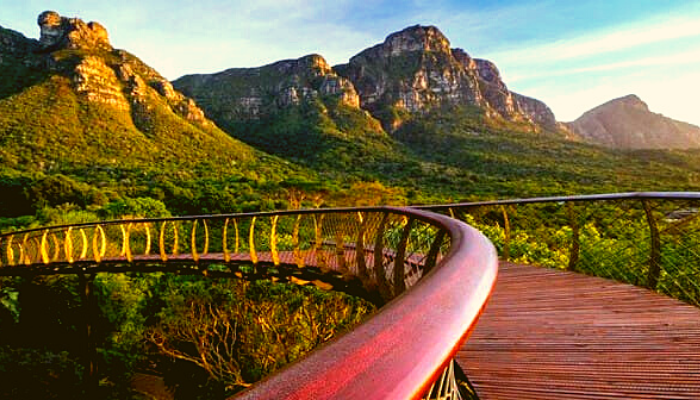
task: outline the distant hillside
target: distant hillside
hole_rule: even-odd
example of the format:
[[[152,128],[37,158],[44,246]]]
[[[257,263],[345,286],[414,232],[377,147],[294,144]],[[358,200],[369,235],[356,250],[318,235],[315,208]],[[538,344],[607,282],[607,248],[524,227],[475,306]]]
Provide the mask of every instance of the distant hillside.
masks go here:
[[[320,55],[310,55],[294,60],[285,60],[258,68],[236,68],[210,75],[187,75],[173,82],[175,87],[196,100],[216,123],[235,137],[264,150],[298,161],[317,166],[341,160],[347,160],[373,152],[386,150],[392,141],[377,120],[359,107],[359,98],[352,84],[337,74]]]
[[[634,95],[629,95],[624,97],[612,100],[585,113],[578,119],[568,124],[571,130],[589,142],[601,144],[609,147],[627,149],[684,149],[700,147],[700,127],[668,118],[660,114],[651,112],[646,104],[638,97]]]

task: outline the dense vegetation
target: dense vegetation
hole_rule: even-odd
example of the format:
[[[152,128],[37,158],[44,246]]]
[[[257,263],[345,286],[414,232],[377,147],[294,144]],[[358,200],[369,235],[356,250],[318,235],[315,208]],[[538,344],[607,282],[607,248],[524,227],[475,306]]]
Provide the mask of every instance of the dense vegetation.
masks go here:
[[[99,274],[94,281],[98,310],[93,313],[81,303],[77,276],[50,276],[33,278],[2,278],[0,316],[0,377],[3,381],[0,398],[70,399],[83,397],[84,387],[85,322],[90,323],[98,344],[99,390],[90,394],[96,398],[147,398],[149,391],[168,390],[178,399],[222,398],[244,388],[357,323],[375,307],[369,303],[340,293],[291,285],[274,284],[266,281],[247,282],[236,279],[210,279],[193,276],[158,274]],[[152,379],[151,385],[143,386],[144,377]]]
[[[618,151],[573,141],[556,133],[527,131],[515,124],[489,120],[478,109],[464,108],[437,110],[421,115],[404,115],[401,127],[391,135],[384,134],[374,118],[362,111],[345,106],[329,107],[319,101],[283,110],[263,121],[245,121],[223,126],[234,136],[255,146],[299,164],[307,166],[329,179],[376,181],[387,187],[398,189],[408,203],[436,203],[469,199],[525,197],[548,195],[629,191],[698,190],[700,165],[697,161],[697,151]]]

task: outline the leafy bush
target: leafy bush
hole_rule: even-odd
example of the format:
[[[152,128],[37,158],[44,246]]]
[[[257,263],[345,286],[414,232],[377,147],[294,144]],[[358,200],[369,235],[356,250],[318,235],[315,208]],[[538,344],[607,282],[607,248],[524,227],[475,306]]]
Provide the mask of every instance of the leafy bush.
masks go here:
[[[153,218],[171,217],[170,213],[162,201],[147,197],[129,198],[128,197],[115,201],[111,202],[106,205],[100,210],[99,215],[103,218],[107,219],[124,218],[142,218],[146,217]]]

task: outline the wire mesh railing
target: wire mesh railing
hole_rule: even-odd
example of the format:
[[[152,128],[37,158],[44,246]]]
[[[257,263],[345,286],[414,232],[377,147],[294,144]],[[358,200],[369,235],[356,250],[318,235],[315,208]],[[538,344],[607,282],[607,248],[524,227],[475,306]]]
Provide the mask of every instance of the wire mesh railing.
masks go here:
[[[246,279],[269,279],[350,292],[381,305],[398,298],[373,317],[336,341],[243,394],[243,398],[355,398],[359,392],[370,398],[460,398],[454,379],[452,356],[475,322],[489,295],[495,281],[497,259],[492,247],[482,235],[463,224],[442,216],[418,210],[379,207],[358,209],[333,209],[112,221],[34,229],[0,236],[0,275],[75,274],[81,276],[86,296],[91,292],[89,277],[99,272],[172,271],[217,275],[233,275]],[[433,279],[422,279],[434,270]],[[369,356],[368,351],[382,357]]]
[[[546,198],[467,203],[441,206],[427,206],[423,208],[454,216],[479,229],[495,244],[502,259],[517,262],[568,270],[606,278],[651,289],[700,307],[700,193],[627,193],[620,194]]]

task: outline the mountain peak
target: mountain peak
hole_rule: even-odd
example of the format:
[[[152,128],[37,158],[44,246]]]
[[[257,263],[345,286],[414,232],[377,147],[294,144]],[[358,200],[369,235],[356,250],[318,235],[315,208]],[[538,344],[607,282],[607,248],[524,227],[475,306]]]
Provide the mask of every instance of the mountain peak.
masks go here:
[[[609,103],[617,103],[627,107],[631,107],[639,109],[645,111],[649,111],[648,105],[643,101],[638,96],[634,94],[629,94],[631,95],[624,96],[613,100]]]
[[[332,68],[325,59],[325,58],[318,54],[309,54],[298,59],[286,60],[275,63],[281,73],[288,74],[310,74],[316,76],[323,76],[332,73]]]
[[[646,103],[641,100],[638,96],[631,94],[607,102],[585,113],[576,120],[568,124],[570,129],[588,141],[615,148],[638,149],[674,149],[700,148],[700,128],[692,125],[668,118],[650,111]]]
[[[93,49],[112,50],[107,31],[100,23],[92,22],[86,23],[78,18],[67,18],[54,11],[44,11],[37,17],[37,23],[40,28],[40,42],[45,49],[53,50],[58,49]]]
[[[401,126],[402,120],[396,110],[412,113],[424,113],[444,107],[473,107],[481,109],[485,118],[519,124],[529,130],[543,128],[551,130],[556,128],[556,120],[550,109],[540,101],[522,96],[517,96],[506,87],[495,64],[490,61],[472,58],[464,49],[451,49],[449,41],[439,29],[433,26],[414,25],[389,35],[384,42],[363,51],[352,57],[347,65],[336,66],[336,71],[353,83],[360,97],[361,106],[380,118],[387,130],[394,131]]]
[[[392,34],[387,37],[384,44],[390,48],[392,54],[398,54],[406,52],[423,51],[433,51],[437,52],[450,53],[450,42],[440,30],[434,26],[427,26],[415,25]]]

